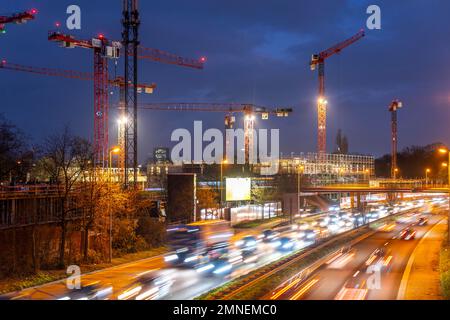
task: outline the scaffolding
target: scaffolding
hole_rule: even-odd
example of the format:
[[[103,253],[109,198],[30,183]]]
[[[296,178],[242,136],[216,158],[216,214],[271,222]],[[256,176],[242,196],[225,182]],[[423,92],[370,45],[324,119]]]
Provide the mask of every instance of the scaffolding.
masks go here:
[[[363,155],[331,154],[303,153],[299,155],[292,154],[287,157],[281,157],[279,171],[280,174],[297,174],[300,169],[303,177],[307,178],[309,183],[314,186],[318,186],[338,184],[368,184],[370,180],[375,174],[375,160],[373,156]]]

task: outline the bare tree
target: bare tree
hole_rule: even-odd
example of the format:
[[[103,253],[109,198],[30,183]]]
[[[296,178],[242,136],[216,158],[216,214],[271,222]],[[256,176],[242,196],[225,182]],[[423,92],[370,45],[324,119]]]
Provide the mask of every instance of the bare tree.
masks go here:
[[[42,162],[43,168],[49,176],[51,182],[56,188],[58,195],[61,200],[61,213],[59,223],[61,230],[61,235],[59,253],[59,264],[62,268],[65,264],[65,253],[67,230],[68,216],[73,208],[70,204],[71,195],[74,191],[77,182],[79,181],[81,173],[88,169],[88,165],[92,162],[92,154],[89,142],[82,138],[73,136],[66,126],[62,133],[53,135],[46,139],[43,148],[44,158]]]
[[[20,160],[23,156],[24,151],[25,147],[25,139],[23,134],[16,126],[12,124],[8,121],[0,114],[0,181],[3,180],[10,179],[13,177],[10,177],[13,170],[22,169],[23,165]]]

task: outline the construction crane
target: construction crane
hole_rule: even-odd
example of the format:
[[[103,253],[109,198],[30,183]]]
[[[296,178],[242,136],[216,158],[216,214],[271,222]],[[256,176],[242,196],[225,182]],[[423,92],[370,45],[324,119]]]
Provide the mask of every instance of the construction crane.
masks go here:
[[[0,33],[5,35],[6,31],[6,24],[13,23],[18,24],[22,24],[35,19],[36,14],[38,13],[37,9],[30,9],[32,10],[17,13],[10,15],[0,15]]]
[[[206,59],[203,57],[198,60],[191,59],[187,59],[156,49],[145,48],[140,46],[139,36],[140,18],[138,7],[138,0],[123,0],[122,36],[122,40],[125,64],[124,68],[125,72],[125,82],[137,84],[138,80],[138,59],[147,59],[163,63],[189,67],[198,69],[202,69]],[[123,126],[123,141],[125,153],[124,166],[124,182],[126,188],[130,185],[129,169],[133,170],[133,184],[137,182],[138,155],[137,132],[138,105],[136,87],[126,87],[124,88],[123,111],[121,119],[126,119],[121,122]]]
[[[29,66],[7,62],[6,58],[0,61],[0,69],[32,73],[43,75],[73,79],[92,81],[95,79],[94,74],[87,72],[82,72],[78,71],[49,68]],[[142,93],[151,94],[156,87],[156,84],[138,84],[138,93]],[[125,83],[123,77],[116,77],[116,78],[108,80],[108,85],[116,87],[121,88],[125,87]]]
[[[32,73],[36,74],[73,79],[92,81],[95,79],[94,74],[88,72],[84,72],[68,70],[64,70],[51,68],[47,68],[28,66],[12,63],[6,62],[8,61],[4,59],[0,61],[0,69]],[[120,96],[122,96],[124,91],[125,86],[125,82],[123,77],[117,77],[114,79],[109,79],[107,83],[111,86],[118,87],[120,90]],[[156,84],[137,84],[137,92],[139,93],[152,94],[155,88],[156,88]],[[123,158],[124,160],[123,152],[122,148],[119,154],[119,158],[120,168],[123,168]],[[119,138],[119,143],[122,147],[121,139]],[[119,130],[121,129],[121,125],[119,123]],[[129,83],[128,86],[132,86]],[[123,136],[121,135],[118,136],[121,137]]]
[[[404,106],[401,101],[395,98],[390,104],[388,109],[391,114],[391,139],[392,144],[391,165],[391,176],[394,181],[397,177],[398,170],[397,161],[398,139],[397,140],[398,135],[397,118],[397,111]]]
[[[139,33],[140,20],[137,0],[123,0],[122,37],[122,42],[124,50],[124,78],[126,83],[130,83],[137,84],[138,80],[138,59]],[[124,92],[123,109],[124,127],[123,135],[124,151],[124,186],[128,188],[130,184],[129,169],[131,167],[133,171],[133,184],[136,185],[137,181],[138,158],[137,123],[138,112],[137,111],[137,91],[126,86]]]
[[[327,101],[325,95],[325,60],[333,55],[341,52],[345,48],[349,46],[365,36],[364,30],[360,30],[359,32],[350,38],[318,54],[313,54],[310,64],[311,70],[313,71],[318,67],[319,79],[319,96],[317,101],[318,103],[318,144],[317,146],[319,155],[326,153],[326,131],[327,109]]]
[[[81,40],[77,39],[73,36],[63,34],[57,31],[51,31],[48,36],[48,40],[60,43],[63,48],[74,48],[76,47],[93,50],[94,54],[94,143],[94,160],[96,164],[102,167],[106,167],[108,159],[108,114],[109,110],[108,97],[108,87],[109,83],[108,72],[108,59],[118,59],[120,55],[120,43],[108,40],[101,34],[90,40]],[[136,83],[132,85],[138,85]]]
[[[138,105],[139,109],[166,111],[171,111],[206,112],[215,112],[226,113],[225,120],[225,129],[234,129],[235,120],[234,113],[243,113],[244,117],[244,146],[245,164],[250,164],[250,154],[251,150],[254,150],[254,131],[255,115],[259,114],[263,120],[267,120],[270,114],[274,114],[278,117],[286,117],[294,110],[291,108],[270,108],[251,104],[229,103],[147,103]],[[230,142],[226,141],[225,148]]]

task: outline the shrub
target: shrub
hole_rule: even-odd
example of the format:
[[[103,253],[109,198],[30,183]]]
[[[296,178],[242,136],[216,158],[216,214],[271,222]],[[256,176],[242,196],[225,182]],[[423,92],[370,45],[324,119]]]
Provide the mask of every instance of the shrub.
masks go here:
[[[164,243],[165,235],[165,225],[156,219],[148,217],[142,217],[138,220],[138,224],[136,230],[137,235],[142,237],[145,241],[150,247],[156,247],[160,246]]]

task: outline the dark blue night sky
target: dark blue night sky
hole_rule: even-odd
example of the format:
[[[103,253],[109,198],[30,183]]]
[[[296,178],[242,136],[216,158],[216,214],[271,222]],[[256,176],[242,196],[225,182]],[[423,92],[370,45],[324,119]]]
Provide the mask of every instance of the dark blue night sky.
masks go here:
[[[316,151],[316,120],[317,72],[311,72],[308,65],[311,55],[347,38],[365,26],[367,5],[378,4],[382,11],[382,31],[368,31],[365,38],[328,60],[326,66],[326,87],[329,104],[328,133],[328,148],[331,152],[337,129],[341,128],[349,139],[351,152],[381,155],[390,151],[390,116],[387,110],[388,103],[395,98],[403,100],[405,108],[399,114],[399,147],[415,144],[420,145],[440,141],[450,144],[450,107],[450,22],[448,18],[450,2],[446,0],[401,0],[395,1],[335,0],[297,1],[235,0],[224,1],[172,0],[157,1],[141,0],[140,4],[142,24],[141,29],[141,42],[143,46],[157,48],[188,57],[208,56],[206,68],[202,71],[145,61],[140,63],[140,82],[156,82],[159,86],[152,96],[143,96],[140,101],[157,102],[173,101],[238,102],[274,106],[292,106],[296,111],[289,119],[274,119],[257,125],[265,127],[281,128],[281,149],[283,153]],[[42,1],[22,0],[0,0],[0,14],[36,7],[40,11],[37,20],[22,26],[9,25],[7,35],[0,35],[0,57],[21,64],[92,72],[93,55],[89,50],[60,48],[47,40],[47,33],[59,20],[65,25],[67,5],[76,4],[82,8],[82,31],[62,30],[87,39],[101,32],[111,39],[121,39],[121,1],[49,0]],[[75,133],[88,137],[92,135],[93,117],[93,91],[91,82],[50,77],[0,70],[0,112],[20,127],[38,144],[43,137],[61,130],[68,123]],[[139,141],[141,162],[157,146],[169,146],[170,133],[177,128],[192,128],[194,120],[204,120],[207,127],[223,128],[223,118],[220,114],[172,113],[142,111],[139,117]],[[111,121],[111,144],[115,143],[116,121]],[[116,104],[118,92],[114,91],[112,101]],[[116,72],[122,73],[122,61]],[[115,118],[116,111],[111,110],[111,119]]]

